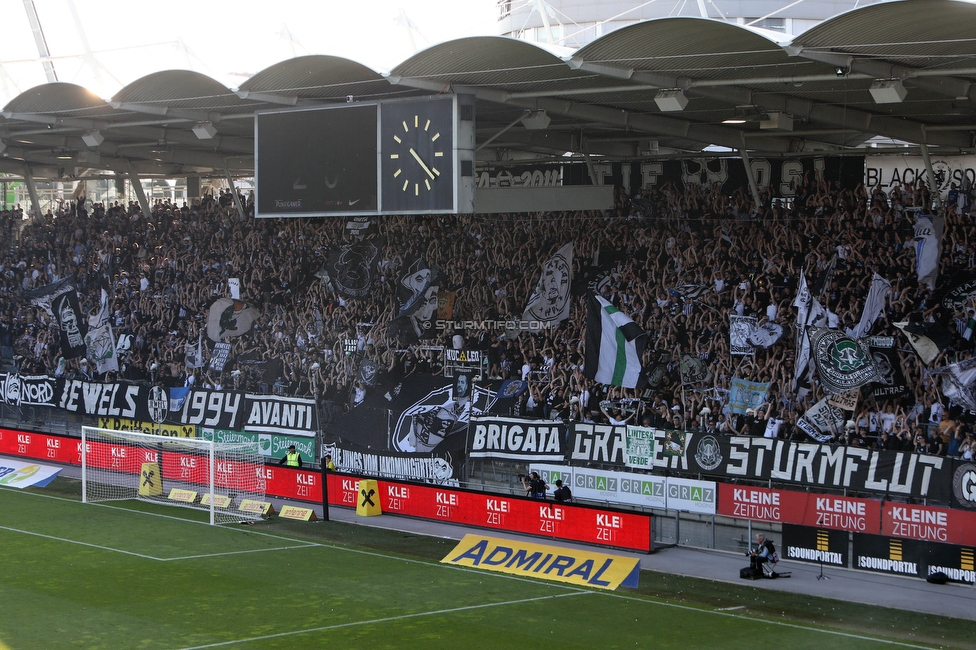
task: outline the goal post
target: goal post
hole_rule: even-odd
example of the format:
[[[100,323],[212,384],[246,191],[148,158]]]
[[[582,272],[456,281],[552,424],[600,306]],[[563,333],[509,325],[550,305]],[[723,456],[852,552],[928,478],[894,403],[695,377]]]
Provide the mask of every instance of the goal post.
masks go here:
[[[211,525],[260,518],[256,514],[238,509],[243,500],[265,501],[266,487],[264,461],[256,446],[248,443],[226,443],[200,438],[182,438],[85,426],[82,430],[81,458],[82,462],[82,501],[86,503],[131,499],[208,511]]]

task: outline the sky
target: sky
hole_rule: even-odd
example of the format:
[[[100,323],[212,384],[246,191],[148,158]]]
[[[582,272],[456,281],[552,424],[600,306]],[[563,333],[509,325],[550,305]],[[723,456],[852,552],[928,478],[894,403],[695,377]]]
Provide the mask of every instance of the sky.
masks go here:
[[[58,80],[82,85],[107,100],[126,84],[155,71],[170,69],[190,69],[210,76],[231,88],[236,88],[250,76],[271,65],[298,55],[323,54],[343,56],[383,72],[432,44],[469,36],[497,34],[497,9],[495,0],[171,0],[161,3],[154,0],[33,0],[39,17]],[[22,0],[0,0],[3,31],[0,40],[0,107],[20,93],[47,81]]]

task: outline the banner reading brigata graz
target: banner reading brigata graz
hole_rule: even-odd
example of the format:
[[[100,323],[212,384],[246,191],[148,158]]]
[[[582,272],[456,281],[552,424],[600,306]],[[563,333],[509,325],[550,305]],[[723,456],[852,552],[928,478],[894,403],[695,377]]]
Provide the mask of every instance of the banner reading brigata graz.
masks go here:
[[[801,484],[805,486],[927,498],[947,503],[952,489],[952,462],[944,457],[902,452],[737,436],[730,437],[682,431],[676,439],[675,432],[655,429],[653,467],[739,479],[744,478]],[[573,424],[570,429],[569,459],[574,462],[599,463],[625,467],[626,426]]]

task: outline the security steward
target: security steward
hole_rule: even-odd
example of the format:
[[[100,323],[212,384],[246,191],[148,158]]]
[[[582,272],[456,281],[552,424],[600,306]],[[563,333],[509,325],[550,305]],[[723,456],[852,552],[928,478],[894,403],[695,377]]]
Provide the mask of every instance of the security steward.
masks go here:
[[[285,456],[280,459],[278,464],[290,467],[302,467],[302,461],[300,455],[296,450],[295,445],[291,445],[288,449],[288,451]]]

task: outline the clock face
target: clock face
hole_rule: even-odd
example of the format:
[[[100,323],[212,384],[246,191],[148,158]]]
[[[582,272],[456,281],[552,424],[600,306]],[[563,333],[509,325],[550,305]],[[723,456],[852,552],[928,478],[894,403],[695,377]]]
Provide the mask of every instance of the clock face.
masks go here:
[[[383,104],[381,108],[380,146],[383,211],[423,212],[454,211],[455,178],[454,161],[454,98],[440,98]]]

